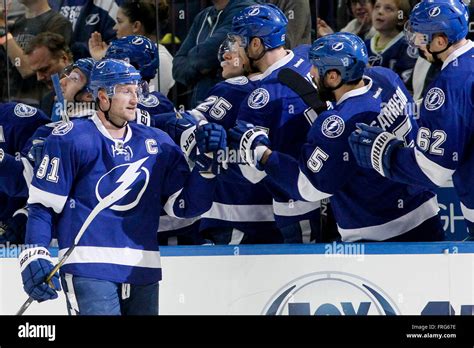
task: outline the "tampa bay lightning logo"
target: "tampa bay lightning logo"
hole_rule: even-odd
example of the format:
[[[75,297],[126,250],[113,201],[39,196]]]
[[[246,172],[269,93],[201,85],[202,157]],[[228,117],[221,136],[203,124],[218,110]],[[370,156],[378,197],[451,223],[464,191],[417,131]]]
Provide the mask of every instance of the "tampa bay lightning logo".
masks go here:
[[[381,66],[383,62],[383,58],[382,55],[377,54],[375,55],[369,56],[368,62],[370,66]]]
[[[139,98],[139,104],[149,108],[158,106],[160,103],[159,98],[152,94],[150,94],[146,97],[145,98],[142,94]]]
[[[105,66],[106,62],[107,61],[103,61],[99,63],[94,67],[97,69],[101,69]]]
[[[135,162],[119,165],[113,168],[101,177],[98,181],[95,190],[95,194],[98,201],[101,202],[113,193],[116,204],[113,205],[109,208],[116,211],[126,211],[134,208],[140,201],[149,183],[150,174],[148,169],[142,165],[150,157],[148,156]]]
[[[96,14],[92,14],[88,16],[87,15],[86,21],[86,25],[94,25],[98,23],[99,23],[100,19],[99,14],[95,13]]]
[[[332,50],[337,51],[341,51],[344,47],[344,43],[340,42],[338,43],[336,43],[332,45]]]
[[[259,14],[260,12],[260,7],[258,6],[254,6],[254,8],[249,11],[248,15],[251,16],[255,16]]]
[[[441,12],[441,10],[439,6],[437,6],[430,9],[429,14],[430,17],[437,17]]]
[[[143,38],[139,37],[135,37],[132,41],[132,44],[136,45],[140,45],[143,44],[144,40],[143,42]]]
[[[249,82],[247,78],[248,77],[242,76],[237,76],[239,77],[230,78],[225,80],[225,82],[230,84],[237,85],[245,85]]]
[[[52,132],[52,135],[61,136],[62,136],[68,133],[73,129],[74,123],[69,121],[67,122],[61,122],[56,126],[55,127]]]
[[[37,113],[37,109],[28,105],[22,103],[18,103],[15,107],[14,110],[14,114],[19,117],[30,117],[36,114]]]
[[[335,138],[339,136],[343,133],[345,128],[345,124],[342,118],[336,115],[332,115],[325,119],[322,125],[321,130],[324,135],[329,138]]]
[[[268,102],[270,98],[269,93],[266,89],[262,88],[258,88],[251,93],[248,99],[248,105],[250,108],[257,109],[263,108]]]
[[[432,87],[428,92],[424,100],[424,105],[427,110],[432,111],[439,109],[444,103],[445,101],[445,94],[443,90],[439,88],[435,87]]]
[[[393,300],[378,286],[366,279],[350,273],[326,271],[307,274],[291,281],[274,293],[262,311],[263,315],[342,315],[399,315],[400,311]]]
[[[417,47],[413,47],[409,45],[408,46],[406,51],[408,56],[413,59],[417,59],[419,56],[419,52]]]

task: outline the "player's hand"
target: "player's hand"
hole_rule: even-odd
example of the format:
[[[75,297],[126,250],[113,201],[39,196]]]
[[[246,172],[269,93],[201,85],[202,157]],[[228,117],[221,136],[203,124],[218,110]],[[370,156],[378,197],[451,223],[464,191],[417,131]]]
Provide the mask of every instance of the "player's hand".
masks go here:
[[[391,177],[390,172],[390,163],[393,150],[402,144],[403,142],[399,140],[392,134],[378,127],[372,127],[362,123],[357,123],[356,125],[358,129],[352,132],[349,138],[349,144],[359,166],[366,168],[373,168],[380,174],[385,177]]]
[[[257,128],[252,124],[241,121],[237,121],[236,126],[228,130],[229,142],[229,147],[235,150],[239,151],[240,156],[244,161],[244,163],[259,168],[259,162],[265,152],[270,146],[270,142],[266,132],[261,129]]]
[[[330,26],[323,20],[319,18],[317,18],[316,26],[317,28],[317,36],[318,38],[324,36],[334,33],[334,32]]]
[[[35,166],[40,164],[42,160],[43,156],[44,144],[45,138],[41,137],[37,138],[32,141],[32,145],[29,151],[28,152],[28,158],[35,163]]]
[[[98,61],[102,59],[105,55],[106,52],[108,48],[108,45],[103,41],[100,33],[96,31],[92,33],[90,38],[88,42],[89,50],[90,53],[92,58]]]
[[[34,299],[39,302],[47,300],[54,299],[58,297],[57,291],[61,290],[58,271],[57,271],[48,284],[45,282],[47,277],[54,267],[48,250],[43,247],[34,247],[25,250],[19,255],[22,280],[25,292]]]
[[[196,137],[198,148],[200,153],[215,153],[220,150],[225,150],[227,145],[227,136],[226,131],[221,125],[214,123],[203,123],[201,122],[197,128]]]

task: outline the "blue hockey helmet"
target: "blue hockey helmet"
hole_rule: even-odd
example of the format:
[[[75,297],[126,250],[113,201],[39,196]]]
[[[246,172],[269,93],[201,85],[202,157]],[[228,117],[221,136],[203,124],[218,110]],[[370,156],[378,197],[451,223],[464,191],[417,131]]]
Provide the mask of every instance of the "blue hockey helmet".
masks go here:
[[[235,16],[233,18],[231,31],[231,35],[235,35],[242,38],[242,44],[245,48],[249,44],[250,40],[255,37],[262,39],[265,47],[271,49],[284,45],[288,21],[283,12],[276,6],[272,4],[266,4],[262,5],[255,5],[247,7]]]
[[[363,40],[356,35],[349,33],[334,33],[318,39],[314,41],[308,54],[308,57],[312,64],[317,67],[321,78],[323,78],[328,71],[333,70],[337,70],[341,75],[342,83],[353,81],[359,79],[363,76],[364,70],[368,62],[368,58],[367,49]]]
[[[90,85],[94,98],[97,98],[99,89],[104,88],[109,96],[113,96],[115,86],[119,84],[134,84],[139,85],[142,79],[138,70],[126,61],[114,59],[103,59],[95,64],[90,77]]]
[[[159,55],[157,45],[147,37],[138,35],[130,35],[112,41],[105,54],[105,58],[110,58],[126,60],[132,65],[139,70],[143,79],[150,80],[154,78],[157,72],[159,65]]]
[[[468,32],[469,13],[467,5],[461,0],[424,0],[413,7],[409,20],[405,25],[405,36],[410,46],[417,47],[428,44],[432,41],[433,35],[442,33],[447,36],[449,43],[453,43],[465,38]]]

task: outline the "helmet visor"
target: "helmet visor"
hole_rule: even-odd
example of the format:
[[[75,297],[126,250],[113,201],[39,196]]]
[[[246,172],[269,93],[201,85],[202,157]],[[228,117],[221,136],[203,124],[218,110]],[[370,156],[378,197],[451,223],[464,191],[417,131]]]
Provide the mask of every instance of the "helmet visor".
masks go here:
[[[225,59],[224,55],[227,54],[238,54],[239,50],[239,44],[236,40],[234,36],[229,35],[223,42],[220,46],[218,52],[218,58],[219,62],[221,62],[225,61]]]
[[[112,96],[118,95],[130,97],[131,98],[136,96],[137,99],[140,99],[148,97],[149,91],[148,83],[145,81],[141,81],[137,83],[123,84],[118,84],[114,86]]]
[[[413,48],[420,48],[429,44],[429,40],[428,35],[420,33],[415,31],[413,27],[411,25],[409,20],[405,24],[404,29],[404,33],[407,43]]]

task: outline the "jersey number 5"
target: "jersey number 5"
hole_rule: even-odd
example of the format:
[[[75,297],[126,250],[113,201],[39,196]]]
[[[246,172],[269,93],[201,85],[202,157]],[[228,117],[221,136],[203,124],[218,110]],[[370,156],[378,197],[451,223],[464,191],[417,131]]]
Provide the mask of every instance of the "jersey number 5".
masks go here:
[[[320,171],[323,166],[324,162],[328,159],[329,155],[324,152],[321,148],[317,147],[316,147],[311,156],[308,160],[307,162],[307,166],[312,172],[316,173]]]
[[[52,158],[50,162],[49,155],[45,155],[37,171],[36,177],[39,179],[42,179],[46,176],[46,178],[46,180],[55,183],[57,183],[59,179],[58,174],[60,159],[56,157]],[[49,173],[47,176],[46,175],[49,166],[49,164],[51,164],[51,168]]]

